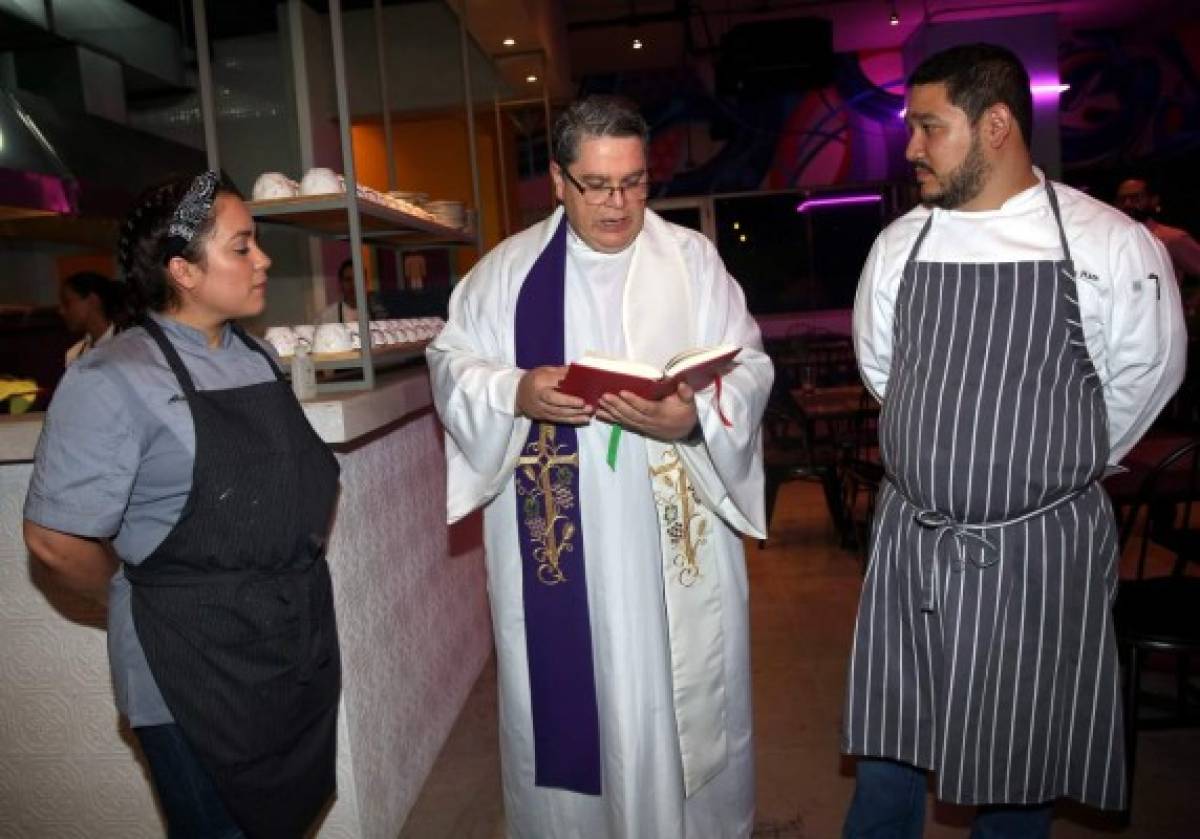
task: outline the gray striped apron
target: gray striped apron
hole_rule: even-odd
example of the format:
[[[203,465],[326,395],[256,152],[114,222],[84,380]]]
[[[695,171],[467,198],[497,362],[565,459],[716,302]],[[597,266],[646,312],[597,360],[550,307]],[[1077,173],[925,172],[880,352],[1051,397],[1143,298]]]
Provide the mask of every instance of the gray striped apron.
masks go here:
[[[934,217],[928,218],[908,257],[896,301],[892,366],[880,423],[880,451],[887,475],[879,497],[850,663],[842,745],[844,753],[895,759],[935,772],[939,799],[960,804],[1031,804],[1064,796],[1110,810],[1123,806],[1125,787],[1118,667],[1110,609],[1117,582],[1116,526],[1108,499],[1098,484],[1108,453],[1107,418],[1101,387],[1083,338],[1072,262],[1053,187],[1045,184],[1065,255],[1061,261],[946,263],[916,260]]]

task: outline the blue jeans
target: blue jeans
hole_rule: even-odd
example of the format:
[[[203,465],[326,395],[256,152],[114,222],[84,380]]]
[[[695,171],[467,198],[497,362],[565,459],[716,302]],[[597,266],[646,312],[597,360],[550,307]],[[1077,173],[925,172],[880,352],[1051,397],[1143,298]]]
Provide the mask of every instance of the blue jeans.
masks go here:
[[[211,777],[199,760],[177,724],[167,724],[134,728],[148,763],[154,786],[167,823],[169,839],[246,839],[226,809]]]
[[[922,839],[925,818],[926,771],[906,764],[877,759],[862,759],[858,762],[856,789],[848,811],[843,831],[843,839]],[[1045,839],[1049,837],[1053,809],[1051,804],[1031,806],[997,806],[981,807],[973,821],[971,839]]]

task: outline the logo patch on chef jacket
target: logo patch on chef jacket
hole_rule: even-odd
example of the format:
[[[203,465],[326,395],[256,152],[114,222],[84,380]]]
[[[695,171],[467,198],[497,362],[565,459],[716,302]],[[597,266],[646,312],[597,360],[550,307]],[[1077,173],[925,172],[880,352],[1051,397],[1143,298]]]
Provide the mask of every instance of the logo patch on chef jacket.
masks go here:
[[[1081,269],[1078,273],[1078,276],[1083,279],[1095,282],[1099,280],[1098,276],[1090,272]]]

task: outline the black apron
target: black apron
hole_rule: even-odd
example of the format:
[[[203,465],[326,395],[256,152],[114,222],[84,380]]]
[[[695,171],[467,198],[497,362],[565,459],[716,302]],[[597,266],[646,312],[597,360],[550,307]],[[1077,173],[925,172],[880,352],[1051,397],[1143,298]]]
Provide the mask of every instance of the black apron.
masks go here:
[[[177,524],[143,564],[124,566],[133,587],[133,615],[137,633],[166,704],[210,774],[231,814],[249,838],[302,836],[334,791],[340,662],[330,577],[324,557],[325,539],[337,498],[339,467],[328,447],[316,436],[274,361],[235,325],[236,337],[269,360],[275,380],[231,389],[198,391],[178,354],[157,324],[149,320],[143,325],[158,344],[184,392],[194,422],[196,447],[191,491]]]
[[[1103,808],[1122,807],[1125,785],[1117,658],[1110,608],[1118,580],[1115,523],[1108,499],[1098,484],[1108,455],[1107,411],[1081,326],[1074,270],[1053,187],[1045,185],[1065,256],[1059,261],[960,263],[917,262],[916,256],[934,218],[931,213],[909,255],[897,294],[891,372],[879,426],[881,455],[887,475],[877,505],[868,570],[861,597],[849,675],[842,746],[847,753],[895,759],[936,772],[938,798],[960,804],[1032,804],[1066,796]]]

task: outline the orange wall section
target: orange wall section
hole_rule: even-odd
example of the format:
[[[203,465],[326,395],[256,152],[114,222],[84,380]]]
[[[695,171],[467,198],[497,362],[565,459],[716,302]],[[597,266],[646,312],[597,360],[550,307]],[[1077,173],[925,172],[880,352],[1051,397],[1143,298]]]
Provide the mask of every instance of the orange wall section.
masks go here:
[[[57,277],[60,282],[75,273],[83,271],[94,271],[112,279],[116,279],[116,265],[113,253],[96,251],[84,253],[63,255],[56,258],[56,265]]]
[[[467,162],[469,155],[465,116],[448,116],[392,122],[392,135],[397,174],[397,190],[427,192],[431,200],[458,200],[473,207],[471,175]],[[506,183],[501,184],[496,153],[496,126],[480,118],[476,120],[476,142],[479,167],[485,250],[491,250],[509,231],[502,232],[501,189],[509,191],[510,218],[515,211],[515,145],[506,131],[504,139]],[[388,187],[383,125],[372,122],[354,124],[352,134],[357,179],[363,184],[382,191]],[[458,267],[461,276],[478,258],[473,248],[459,248]]]

